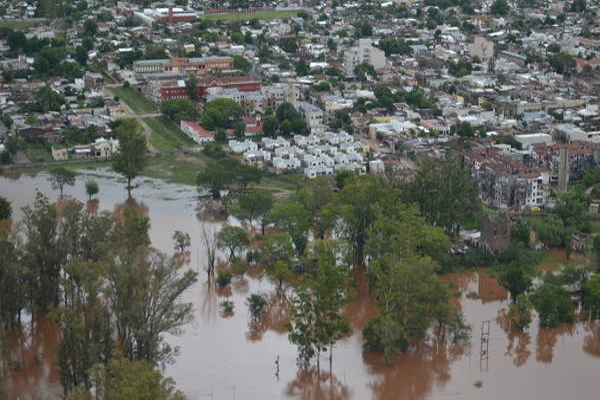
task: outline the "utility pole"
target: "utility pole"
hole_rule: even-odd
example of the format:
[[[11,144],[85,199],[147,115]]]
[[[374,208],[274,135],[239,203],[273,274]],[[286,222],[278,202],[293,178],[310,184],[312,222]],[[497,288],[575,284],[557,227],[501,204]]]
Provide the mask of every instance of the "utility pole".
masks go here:
[[[489,340],[490,322],[491,321],[487,320],[482,322],[481,330],[480,347],[480,371],[488,371],[489,344]]]

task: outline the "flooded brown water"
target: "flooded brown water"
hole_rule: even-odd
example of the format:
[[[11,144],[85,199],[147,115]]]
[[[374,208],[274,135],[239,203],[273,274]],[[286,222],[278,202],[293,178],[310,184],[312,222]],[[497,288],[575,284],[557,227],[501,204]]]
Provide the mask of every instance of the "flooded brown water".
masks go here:
[[[168,341],[180,350],[174,364],[167,366],[166,374],[174,378],[178,387],[191,399],[339,399],[400,399],[421,400],[454,398],[480,400],[598,398],[595,382],[600,368],[600,323],[582,323],[550,329],[538,329],[535,320],[527,334],[510,331],[505,309],[508,304],[506,292],[486,272],[450,274],[443,277],[455,284],[462,294],[456,301],[472,328],[472,341],[458,345],[447,345],[431,340],[398,357],[394,367],[385,367],[381,355],[363,353],[361,330],[377,311],[368,295],[363,277],[359,276],[359,296],[345,311],[355,330],[352,336],[340,342],[334,350],[332,372],[325,357],[321,361],[322,370],[297,371],[296,350],[288,341],[284,326],[287,318],[285,299],[274,294],[273,286],[253,273],[234,280],[231,290],[219,291],[206,283],[200,233],[202,223],[195,217],[196,193],[194,188],[147,180],[134,193],[137,201],[147,208],[152,224],[150,235],[154,246],[171,254],[173,250],[172,236],[173,230],[183,230],[191,234],[190,266],[201,270],[200,281],[185,294],[186,300],[195,303],[194,320],[181,336],[168,336]],[[4,369],[10,398],[30,399],[45,396],[56,399],[61,393],[55,361],[55,349],[59,339],[53,323],[46,318],[33,322],[26,321],[22,330],[12,333],[9,359],[20,363],[20,372]],[[22,217],[19,208],[32,202],[36,188],[55,199],[58,195],[50,189],[44,174],[36,177],[23,176],[16,180],[0,179],[0,194],[13,202],[15,221]],[[107,172],[90,172],[100,185],[99,208],[113,211],[126,199],[124,185]],[[263,293],[270,299],[266,318],[261,323],[251,323],[244,299],[251,293]],[[75,187],[66,189],[66,194],[85,201],[84,183],[90,176],[80,176]],[[490,320],[488,357],[481,357],[481,324]],[[225,317],[219,313],[219,302],[226,298],[235,303],[234,315]],[[279,357],[280,372],[277,377],[275,361]],[[473,384],[481,380],[480,389]]]

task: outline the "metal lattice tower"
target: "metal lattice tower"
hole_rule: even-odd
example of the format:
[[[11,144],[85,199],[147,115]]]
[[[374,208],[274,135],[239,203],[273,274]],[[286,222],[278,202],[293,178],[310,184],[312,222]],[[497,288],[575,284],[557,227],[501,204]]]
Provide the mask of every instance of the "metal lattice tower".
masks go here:
[[[489,347],[489,342],[490,322],[491,321],[487,320],[482,322],[481,330],[480,347],[480,371],[488,371]]]

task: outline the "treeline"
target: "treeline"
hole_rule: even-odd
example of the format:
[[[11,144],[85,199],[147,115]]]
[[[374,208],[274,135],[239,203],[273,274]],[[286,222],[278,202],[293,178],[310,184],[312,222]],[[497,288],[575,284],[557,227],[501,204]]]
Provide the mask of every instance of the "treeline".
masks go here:
[[[335,342],[353,332],[349,322],[339,311],[355,297],[355,272],[367,272],[371,291],[381,312],[364,330],[365,350],[383,351],[387,363],[392,363],[397,352],[407,349],[412,340],[424,338],[432,327],[449,340],[461,340],[468,336],[468,329],[459,313],[450,306],[453,289],[438,278],[437,274],[450,246],[450,237],[472,216],[478,215],[477,193],[466,186],[471,180],[456,158],[450,157],[421,165],[419,180],[409,185],[387,177],[357,176],[350,173],[339,173],[335,180],[326,176],[309,181],[287,200],[274,201],[271,193],[255,189],[243,191],[226,197],[229,211],[251,225],[258,220],[264,228],[257,235],[260,243],[256,251],[249,251],[246,259],[234,256],[230,261],[235,270],[248,263],[258,265],[281,293],[291,292],[291,320],[289,326],[289,340],[298,347],[298,365],[305,367],[319,360],[319,355],[327,350],[331,358]],[[442,201],[463,201],[462,207],[456,207],[444,214],[433,209],[444,205],[424,201],[426,196],[438,198]],[[200,186],[210,189],[203,172],[199,180]],[[422,185],[431,188],[432,192],[423,194],[417,188]],[[233,240],[242,248],[247,247],[248,240]],[[264,226],[271,226],[276,229],[265,231]],[[450,183],[455,183],[457,188],[454,192]]]
[[[56,322],[61,334],[58,356],[61,383],[66,393],[90,389],[95,373],[127,364],[132,368],[146,368],[129,362],[141,362],[151,366],[157,366],[170,360],[174,350],[162,339],[165,332],[174,332],[190,320],[192,305],[180,301],[181,294],[196,281],[196,273],[190,270],[180,273],[178,261],[152,248],[148,234],[150,220],[132,200],[128,201],[116,215],[105,212],[94,212],[78,201],[64,199],[54,204],[39,192],[32,206],[23,208],[23,220],[0,238],[0,325],[11,328],[18,325],[24,312],[39,315],[49,313]]]
[[[60,368],[60,380],[68,399],[89,399],[92,385],[98,399],[181,399],[180,393],[174,391],[174,384],[154,368],[172,360],[175,351],[163,339],[163,333],[175,333],[191,319],[192,304],[180,301],[182,293],[196,281],[197,274],[191,270],[181,271],[181,257],[170,257],[153,248],[149,236],[150,220],[131,197],[132,182],[146,164],[146,142],[138,124],[132,120],[125,120],[114,126],[115,132],[120,141],[120,151],[113,159],[113,169],[127,179],[128,201],[114,213],[93,211],[80,202],[63,198],[63,187],[74,185],[75,173],[62,167],[50,171],[51,186],[60,193],[59,201],[53,204],[39,192],[32,206],[23,207],[23,220],[13,226],[9,220],[12,210],[9,202],[0,196],[0,327],[10,329],[20,324],[22,315],[26,312],[36,316],[49,314],[57,323],[61,340],[58,349],[58,364]],[[87,181],[86,191],[90,198],[100,191],[95,181]],[[178,250],[188,246],[174,234]]]

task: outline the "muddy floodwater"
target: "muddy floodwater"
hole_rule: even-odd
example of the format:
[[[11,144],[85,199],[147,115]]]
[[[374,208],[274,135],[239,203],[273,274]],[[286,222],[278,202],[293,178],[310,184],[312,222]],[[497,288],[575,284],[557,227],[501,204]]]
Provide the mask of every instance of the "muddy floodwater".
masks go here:
[[[457,345],[445,345],[432,340],[398,357],[394,367],[384,367],[381,355],[363,353],[361,330],[376,312],[367,292],[364,277],[359,275],[359,296],[344,312],[352,321],[355,334],[335,346],[332,370],[324,357],[320,373],[313,370],[299,372],[296,366],[296,349],[288,341],[284,326],[286,319],[286,300],[275,295],[273,286],[252,271],[243,278],[236,278],[230,290],[218,291],[207,285],[200,230],[203,223],[196,218],[197,195],[196,188],[170,184],[155,180],[143,180],[134,193],[137,202],[146,207],[152,224],[150,233],[153,245],[164,252],[173,253],[172,233],[176,230],[188,231],[192,239],[189,266],[201,272],[199,281],[185,295],[185,300],[194,303],[194,320],[180,336],[167,336],[169,343],[179,348],[179,354],[166,370],[189,399],[336,399],[478,399],[598,399],[596,380],[600,375],[600,323],[581,323],[549,329],[538,329],[535,319],[527,333],[511,332],[506,315],[507,293],[485,271],[447,275],[443,278],[454,283],[461,294],[456,300],[472,330],[472,341]],[[11,333],[8,354],[4,361],[14,368],[7,368],[6,385],[11,399],[57,398],[62,392],[58,380],[55,349],[59,341],[56,329],[51,320],[43,318],[33,321],[26,319],[22,329]],[[84,182],[93,177],[100,185],[99,208],[112,211],[126,200],[125,184],[107,171],[81,171],[75,187],[68,187],[64,194],[86,201]],[[21,220],[21,207],[32,203],[36,188],[53,199],[58,196],[50,187],[43,173],[35,177],[23,175],[15,179],[0,178],[0,194],[12,201],[15,220]],[[252,325],[244,302],[249,293],[261,293],[269,298],[267,315],[261,323]],[[226,298],[236,303],[234,315],[226,317],[219,314],[219,302]],[[275,368],[279,358],[279,374]],[[484,321],[489,321],[489,332]]]

